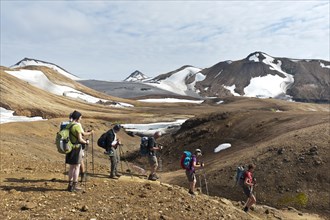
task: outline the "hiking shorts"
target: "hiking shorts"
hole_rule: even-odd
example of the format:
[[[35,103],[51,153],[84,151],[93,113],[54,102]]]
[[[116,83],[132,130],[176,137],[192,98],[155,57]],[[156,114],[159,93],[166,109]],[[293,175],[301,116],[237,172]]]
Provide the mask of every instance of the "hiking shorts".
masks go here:
[[[71,152],[66,154],[66,158],[65,160],[67,164],[74,165],[80,164],[82,160],[82,149],[80,145],[79,147],[73,148]]]
[[[250,197],[252,194],[251,188],[247,186],[244,185],[243,188],[244,194],[248,197]]]
[[[151,167],[154,166],[158,166],[158,162],[157,157],[153,155],[149,155],[148,158],[149,164]]]
[[[188,170],[186,170],[186,175],[189,182],[194,182],[196,179],[195,173]]]

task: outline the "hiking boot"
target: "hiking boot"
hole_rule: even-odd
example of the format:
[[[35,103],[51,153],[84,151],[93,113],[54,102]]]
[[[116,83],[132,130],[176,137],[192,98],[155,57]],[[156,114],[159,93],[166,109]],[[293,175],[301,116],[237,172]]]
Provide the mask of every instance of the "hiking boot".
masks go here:
[[[67,191],[72,192],[73,190],[73,182],[71,181],[69,181],[67,189]]]
[[[78,186],[78,182],[73,182],[72,191],[76,191],[75,192],[82,190],[83,189]]]
[[[153,178],[159,179],[159,176],[156,174],[152,175],[155,177]]]
[[[248,212],[249,208],[248,207],[244,207],[243,210],[244,212]]]
[[[156,176],[153,174],[154,175],[150,174],[148,178],[148,180],[155,181],[157,180]]]
[[[109,178],[114,179],[118,179],[120,178],[115,175],[110,175]]]
[[[196,193],[192,192],[194,191],[189,190],[189,194],[194,195],[196,195]]]
[[[116,173],[118,174],[115,174],[116,177],[121,177],[123,175]]]

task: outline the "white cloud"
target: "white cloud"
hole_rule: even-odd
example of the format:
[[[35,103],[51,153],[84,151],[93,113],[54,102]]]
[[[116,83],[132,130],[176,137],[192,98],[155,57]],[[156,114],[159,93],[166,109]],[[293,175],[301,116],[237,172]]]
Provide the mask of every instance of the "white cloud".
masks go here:
[[[272,1],[262,2],[258,1],[242,2],[217,1],[201,2],[196,1],[186,2],[173,1],[167,2],[157,1],[153,2],[75,1],[31,1],[27,2],[11,1],[1,2],[1,54],[1,65],[10,66],[24,57],[30,57],[52,62],[83,78],[107,79],[120,80],[137,69],[151,76],[171,71],[183,65],[188,64],[203,68],[208,67],[220,61],[231,59],[242,59],[252,52],[257,51],[263,51],[273,56],[299,58],[319,58],[329,60],[329,1],[323,1]]]

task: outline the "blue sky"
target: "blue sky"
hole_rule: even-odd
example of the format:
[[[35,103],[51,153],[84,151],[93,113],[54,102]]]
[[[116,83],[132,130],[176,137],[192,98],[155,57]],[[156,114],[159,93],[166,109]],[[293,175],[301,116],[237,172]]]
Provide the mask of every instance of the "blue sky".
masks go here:
[[[262,51],[274,57],[283,57],[330,60],[330,45],[329,20],[330,8],[329,1],[184,1],[46,1],[17,1],[1,0],[1,65],[9,67],[25,57],[38,59],[54,63],[80,77],[87,79],[121,80],[137,69],[149,76],[154,76],[174,70],[184,65],[191,65],[202,68],[207,68],[221,61],[243,59],[249,54],[256,51]]]

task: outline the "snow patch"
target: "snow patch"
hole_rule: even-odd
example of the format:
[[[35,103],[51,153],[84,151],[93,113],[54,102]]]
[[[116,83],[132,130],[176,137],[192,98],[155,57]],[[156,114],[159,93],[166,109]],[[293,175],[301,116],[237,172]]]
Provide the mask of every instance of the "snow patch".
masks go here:
[[[330,65],[326,65],[321,62],[320,61],[320,66],[323,68],[329,68],[330,70]]]
[[[234,90],[236,89],[236,85],[235,84],[231,86],[225,86],[223,85],[224,88],[228,90],[235,96],[240,96],[240,94],[236,93]]]
[[[156,103],[191,103],[200,104],[205,101],[203,100],[190,100],[182,99],[169,98],[165,98],[161,99],[145,99],[137,100],[141,102]]]
[[[259,62],[259,53],[257,53],[249,57],[249,61]]]
[[[188,119],[180,119],[173,122],[164,122],[145,124],[121,124],[122,127],[127,131],[137,134],[145,136],[151,136],[157,131],[159,131],[163,133],[163,134],[167,133],[172,130],[176,130],[180,128],[180,126]]]
[[[44,119],[41,117],[33,117],[19,116],[15,116],[13,115],[14,111],[8,110],[4,108],[0,107],[0,124],[14,122],[28,122],[37,121],[46,120],[48,119]]]
[[[221,104],[225,102],[222,100],[219,101],[215,103],[217,104]]]
[[[275,59],[265,54],[263,54],[265,57],[262,62],[270,66],[269,68],[278,72],[282,73],[285,77],[283,78],[278,75],[272,75],[270,74],[266,76],[252,78],[249,85],[246,87],[244,89],[245,96],[250,97],[266,98],[273,97],[282,97],[286,99],[291,99],[291,97],[286,95],[287,89],[293,84],[294,80],[293,76],[285,72],[281,68],[282,62],[279,60],[277,60],[277,63],[274,63]]]
[[[178,94],[183,95],[188,95],[192,93],[190,92],[196,92],[195,86],[196,82],[204,80],[206,76],[204,76],[201,72],[200,74],[201,68],[189,67],[184,68],[184,69],[173,74],[167,78],[166,79],[155,82],[146,82],[146,84],[165,90]],[[190,84],[186,84],[186,79],[193,76],[194,74],[195,76],[195,80],[191,83]]]
[[[213,78],[216,78],[221,74],[223,70],[222,70]]]
[[[231,147],[231,144],[229,143],[224,143],[220,145],[214,149],[214,153],[217,153],[221,151]]]

